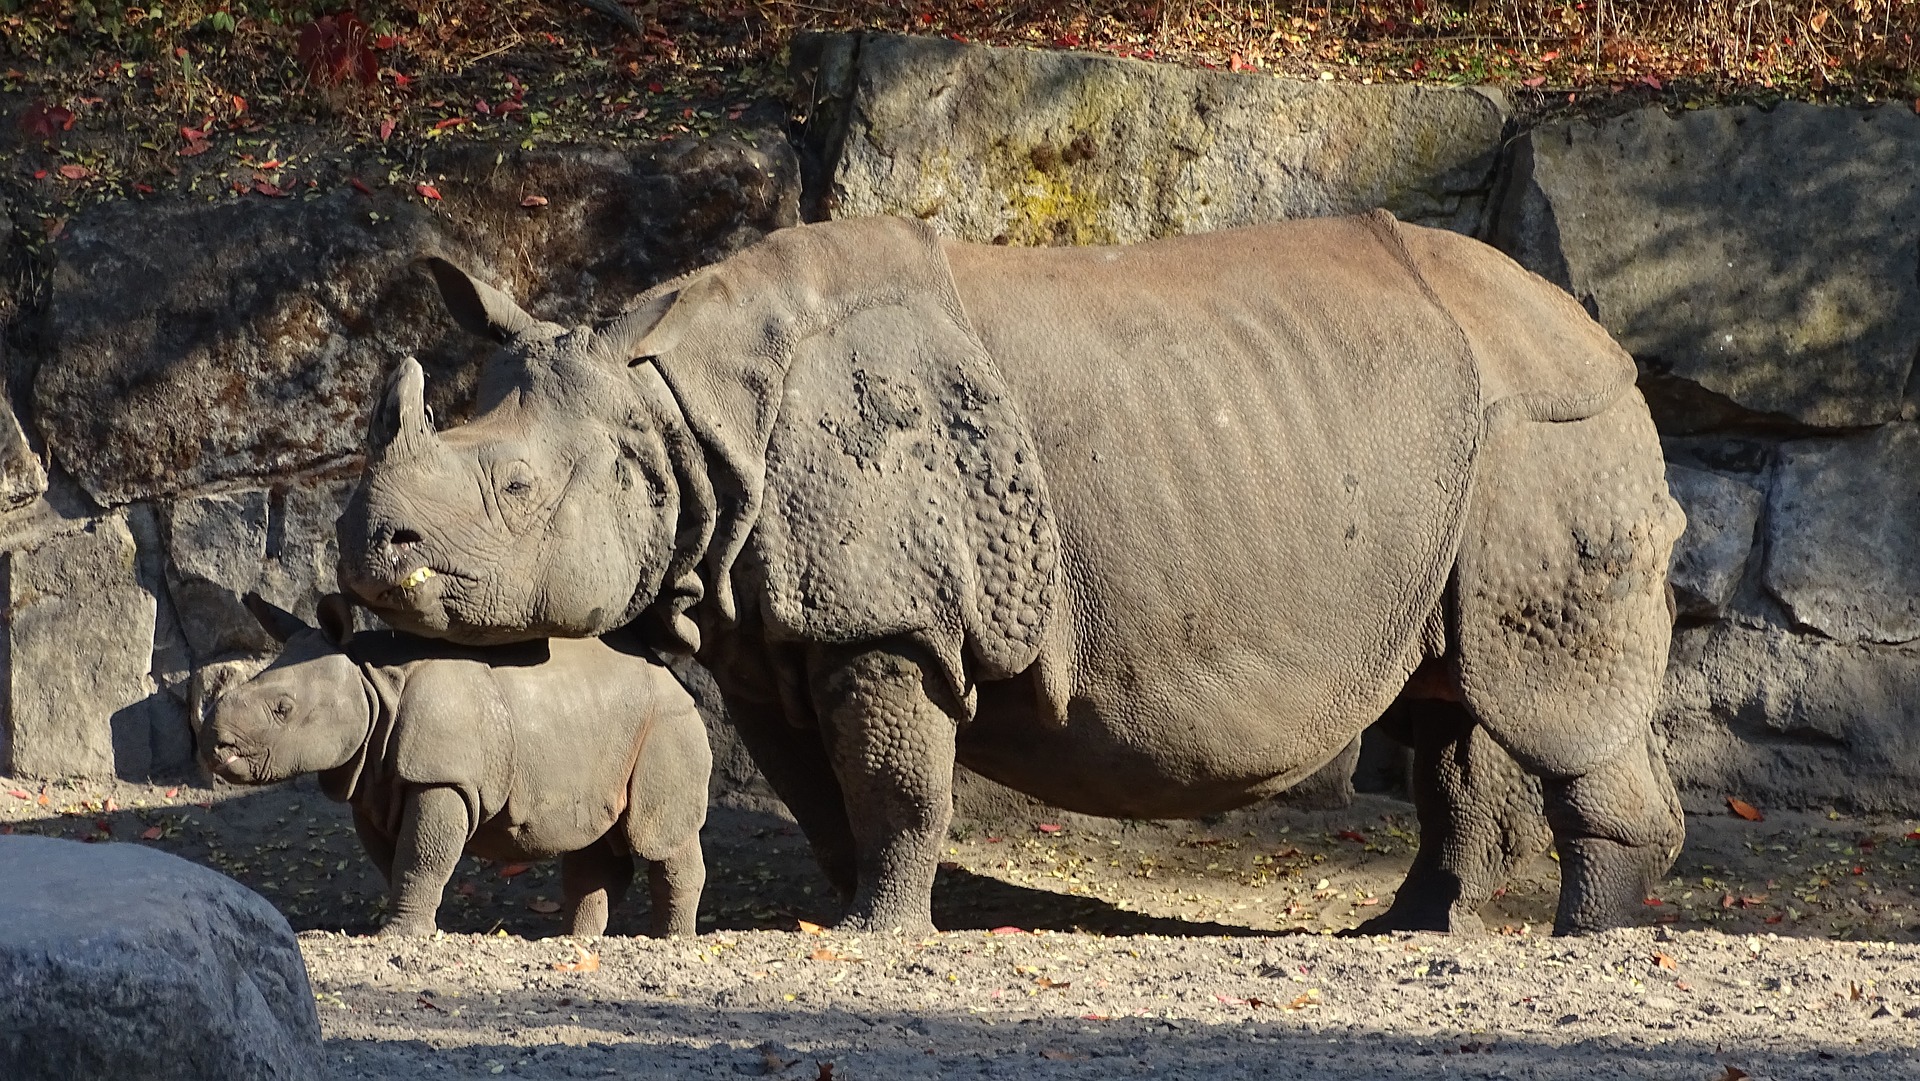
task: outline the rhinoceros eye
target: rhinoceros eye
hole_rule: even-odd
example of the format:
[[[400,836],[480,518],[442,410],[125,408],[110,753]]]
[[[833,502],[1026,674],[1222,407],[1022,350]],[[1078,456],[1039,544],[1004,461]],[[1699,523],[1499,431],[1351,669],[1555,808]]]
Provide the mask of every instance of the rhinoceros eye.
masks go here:
[[[274,702],[271,707],[271,711],[276,720],[285,721],[293,714],[294,702],[289,698],[284,697]]]

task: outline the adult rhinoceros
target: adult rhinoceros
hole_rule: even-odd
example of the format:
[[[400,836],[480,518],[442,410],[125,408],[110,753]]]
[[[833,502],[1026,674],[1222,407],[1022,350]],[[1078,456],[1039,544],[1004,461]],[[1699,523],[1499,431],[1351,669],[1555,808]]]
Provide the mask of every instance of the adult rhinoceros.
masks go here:
[[[1367,929],[1456,927],[1469,922],[1517,860],[1514,762],[1538,778],[1562,864],[1557,931],[1600,929],[1627,919],[1677,852],[1683,823],[1649,726],[1670,637],[1665,570],[1684,517],[1666,492],[1661,452],[1629,359],[1569,297],[1480,243],[1374,213],[1114,247],[1026,250],[952,243],[908,220],[853,220],[783,230],[730,259],[655,288],[607,325],[569,329],[532,319],[503,294],[439,259],[429,263],[457,322],[504,346],[483,374],[476,419],[436,434],[422,403],[422,370],[403,361],[374,411],[366,475],[340,524],[342,582],[398,628],[472,643],[601,633],[631,622],[712,667],[743,739],[849,901],[845,926],[926,928],[955,761],[1052,804],[1101,816],[1198,816],[1262,799],[1313,773],[1398,698],[1409,700],[1422,845],[1394,906]]]

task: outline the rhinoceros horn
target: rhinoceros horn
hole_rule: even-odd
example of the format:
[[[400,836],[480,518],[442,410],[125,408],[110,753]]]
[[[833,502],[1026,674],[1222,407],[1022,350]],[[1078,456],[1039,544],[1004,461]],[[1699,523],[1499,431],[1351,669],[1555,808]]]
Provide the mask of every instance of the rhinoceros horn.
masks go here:
[[[370,459],[382,462],[393,462],[419,454],[438,441],[424,399],[424,372],[416,359],[407,356],[393,371],[372,414],[369,425],[367,448]]]
[[[536,320],[522,309],[505,293],[474,278],[456,264],[439,257],[427,257],[424,261],[435,279],[443,299],[455,321],[468,332],[504,343],[536,324]]]

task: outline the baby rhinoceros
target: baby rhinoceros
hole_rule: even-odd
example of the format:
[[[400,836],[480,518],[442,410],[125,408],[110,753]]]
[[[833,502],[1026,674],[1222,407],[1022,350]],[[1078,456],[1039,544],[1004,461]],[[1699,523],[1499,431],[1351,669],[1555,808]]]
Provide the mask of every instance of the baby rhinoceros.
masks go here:
[[[350,804],[361,841],[390,884],[391,916],[381,934],[431,934],[444,888],[463,852],[499,861],[561,857],[563,895],[573,935],[600,935],[632,879],[634,856],[647,861],[655,935],[692,935],[705,872],[698,832],[704,823],[711,758],[705,727],[690,697],[664,667],[596,639],[556,639],[517,646],[472,649],[387,631],[353,636],[350,606],[338,593],[321,599],[318,629],[250,594],[246,605],[285,649],[268,668],[220,697],[200,740],[214,774],[242,784],[266,784],[316,772],[327,796]]]

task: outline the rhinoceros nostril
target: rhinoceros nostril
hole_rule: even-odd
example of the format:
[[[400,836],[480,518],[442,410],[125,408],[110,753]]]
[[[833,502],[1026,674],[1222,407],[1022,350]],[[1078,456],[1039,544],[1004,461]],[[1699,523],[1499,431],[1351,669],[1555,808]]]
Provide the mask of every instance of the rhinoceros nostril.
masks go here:
[[[419,544],[423,541],[421,535],[412,529],[398,529],[393,532],[389,542],[392,547],[397,548]]]

